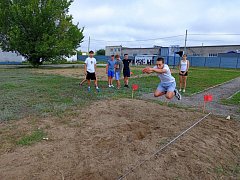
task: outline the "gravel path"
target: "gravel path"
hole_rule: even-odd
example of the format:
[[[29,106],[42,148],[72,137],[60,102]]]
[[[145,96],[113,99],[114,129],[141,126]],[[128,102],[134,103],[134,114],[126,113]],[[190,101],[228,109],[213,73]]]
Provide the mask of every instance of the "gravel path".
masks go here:
[[[205,90],[201,92],[194,94],[191,96],[182,96],[182,100],[180,100],[180,101],[175,98],[174,98],[169,102],[182,106],[200,110],[203,109],[203,105],[204,101],[203,99],[204,95],[208,93],[213,95],[213,101],[206,104],[206,110],[207,112],[211,112],[214,114],[223,116],[227,117],[229,115],[237,119],[240,119],[240,113],[238,112],[239,108],[237,105],[230,105],[232,106],[220,104],[220,99],[225,99],[230,97],[235,93],[240,91],[240,77],[234,79],[223,84],[212,87]],[[168,100],[163,96],[159,98],[155,98],[152,93],[150,94],[146,94],[142,97],[145,99],[152,99],[159,100],[163,102],[167,102]]]

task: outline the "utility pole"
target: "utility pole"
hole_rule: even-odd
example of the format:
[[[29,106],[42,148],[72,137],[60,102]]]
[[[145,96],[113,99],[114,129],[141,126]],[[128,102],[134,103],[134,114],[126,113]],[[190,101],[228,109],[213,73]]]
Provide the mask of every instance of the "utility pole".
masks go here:
[[[88,54],[90,50],[90,37],[89,35],[88,46]]]
[[[187,40],[187,31],[186,29],[185,39],[184,52],[184,54],[187,54],[186,44]]]

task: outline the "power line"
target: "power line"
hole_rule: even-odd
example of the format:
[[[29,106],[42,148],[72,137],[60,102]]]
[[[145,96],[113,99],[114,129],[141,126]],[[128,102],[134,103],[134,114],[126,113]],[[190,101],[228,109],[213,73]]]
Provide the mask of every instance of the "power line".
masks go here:
[[[229,36],[239,36],[240,34],[235,33],[237,34],[225,33],[204,33],[200,34],[199,32],[199,34],[195,33],[197,34],[192,33],[194,34],[189,34],[187,35],[200,36],[215,36],[222,35],[226,36],[224,35]]]
[[[183,37],[185,35],[177,35],[175,36],[164,37],[156,38],[149,39],[135,40],[124,40],[126,41],[122,40],[117,40],[113,41],[107,40],[91,39],[95,41],[110,42],[131,42],[146,41],[151,41],[156,40],[167,39],[179,37]]]

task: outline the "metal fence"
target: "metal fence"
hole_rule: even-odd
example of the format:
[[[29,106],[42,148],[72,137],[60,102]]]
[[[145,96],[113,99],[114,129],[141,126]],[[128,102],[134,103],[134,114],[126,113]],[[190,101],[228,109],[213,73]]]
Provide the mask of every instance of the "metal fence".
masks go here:
[[[188,57],[188,59],[190,63],[191,66],[200,67],[206,67],[223,68],[240,68],[240,59],[237,57]],[[169,57],[164,57],[166,60],[167,65],[178,66],[179,62],[182,59],[179,57],[167,56]]]
[[[240,68],[240,58],[238,57],[189,57],[187,58],[190,62],[190,66],[199,67],[205,67],[224,68]],[[165,61],[168,65],[173,66],[178,66],[179,62],[181,59],[181,57],[168,56],[164,56]],[[106,61],[111,58],[108,56],[93,56],[98,60],[96,61],[101,61],[106,62]],[[88,56],[78,56],[78,60],[84,61]],[[129,57],[130,59],[134,59],[134,57]],[[155,62],[157,57],[155,57],[154,60]]]

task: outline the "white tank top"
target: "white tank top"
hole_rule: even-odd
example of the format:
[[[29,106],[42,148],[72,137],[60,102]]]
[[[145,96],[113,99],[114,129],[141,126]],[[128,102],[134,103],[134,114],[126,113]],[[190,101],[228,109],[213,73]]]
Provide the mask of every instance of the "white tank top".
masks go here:
[[[181,60],[180,66],[180,68],[181,66],[180,71],[186,71],[187,69],[187,60],[185,61]]]

